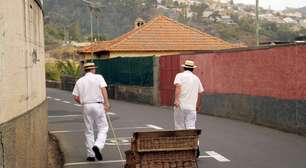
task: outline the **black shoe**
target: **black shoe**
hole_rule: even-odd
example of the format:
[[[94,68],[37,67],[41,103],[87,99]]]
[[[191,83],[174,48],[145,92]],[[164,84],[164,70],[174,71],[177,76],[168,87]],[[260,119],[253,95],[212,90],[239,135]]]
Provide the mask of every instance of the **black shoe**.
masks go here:
[[[199,158],[200,154],[200,149],[198,147],[196,150],[196,158]]]
[[[101,153],[98,147],[97,146],[93,146],[92,150],[93,150],[98,161],[99,160],[103,160],[102,154]]]
[[[95,158],[93,157],[87,157],[87,159],[85,160],[90,161],[95,161]]]

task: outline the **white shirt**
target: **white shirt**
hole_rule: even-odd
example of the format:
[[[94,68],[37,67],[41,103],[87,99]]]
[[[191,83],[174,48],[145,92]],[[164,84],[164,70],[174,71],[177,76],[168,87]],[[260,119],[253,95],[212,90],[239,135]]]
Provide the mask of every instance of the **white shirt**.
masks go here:
[[[82,78],[78,79],[74,87],[72,94],[75,96],[79,96],[80,98],[80,103],[83,104],[100,102],[104,102],[103,95],[102,97],[101,89],[102,87],[106,87],[107,85],[104,79],[101,75],[97,74],[94,74],[90,72],[88,72]]]
[[[203,87],[199,78],[190,71],[186,70],[186,71],[179,73],[176,76],[174,82],[175,85],[178,84],[181,86],[181,92],[179,96],[179,99],[181,108],[189,110],[196,110],[196,105],[198,97],[198,94],[204,91]]]

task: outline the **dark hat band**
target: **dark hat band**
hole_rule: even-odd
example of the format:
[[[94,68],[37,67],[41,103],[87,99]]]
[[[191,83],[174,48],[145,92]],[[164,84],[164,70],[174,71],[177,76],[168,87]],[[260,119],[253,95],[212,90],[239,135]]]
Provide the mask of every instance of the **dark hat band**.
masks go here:
[[[95,68],[97,67],[93,65],[89,66],[84,67],[84,69],[88,69]]]

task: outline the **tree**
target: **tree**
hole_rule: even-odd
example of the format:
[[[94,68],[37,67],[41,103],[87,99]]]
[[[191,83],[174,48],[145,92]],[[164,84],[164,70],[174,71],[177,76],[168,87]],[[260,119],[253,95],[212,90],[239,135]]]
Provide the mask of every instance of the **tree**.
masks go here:
[[[241,17],[238,22],[238,24],[242,30],[244,30],[248,32],[255,32],[255,28],[256,28],[255,24],[255,20],[250,17],[251,16],[247,16],[245,17]]]
[[[161,3],[161,5],[168,7],[173,7],[174,6],[174,2],[171,0],[162,0]]]
[[[70,38],[68,38],[75,41],[79,41],[81,40],[81,36],[80,23],[77,21],[73,23],[69,28],[69,34]]]
[[[191,5],[190,8],[192,12],[196,13],[196,19],[197,21],[201,21],[201,18],[205,9],[207,9],[209,7],[206,3],[202,3],[198,5],[196,4]]]
[[[57,67],[60,72],[61,75],[65,75],[69,76],[78,77],[80,76],[80,65],[72,60],[69,60],[65,61],[58,61],[57,63]]]
[[[173,6],[174,8],[178,8],[179,6],[179,5],[178,1],[174,1]]]

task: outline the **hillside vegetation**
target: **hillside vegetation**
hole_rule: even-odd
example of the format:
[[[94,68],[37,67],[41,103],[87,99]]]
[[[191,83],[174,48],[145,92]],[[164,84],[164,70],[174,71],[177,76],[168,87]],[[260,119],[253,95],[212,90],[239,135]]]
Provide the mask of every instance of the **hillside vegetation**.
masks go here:
[[[164,0],[160,2],[163,4],[158,4],[157,0],[90,0],[93,2],[99,2],[103,6],[94,11],[93,26],[94,38],[98,40],[112,39],[131,30],[134,25],[134,21],[139,17],[147,21],[158,15],[165,15],[186,24],[233,43],[243,42],[251,46],[255,44],[255,22],[254,18],[245,16],[239,16],[239,14],[230,13],[231,19],[235,22],[232,24],[228,24],[217,22],[213,20],[204,20],[201,16],[203,12],[208,9],[209,5],[203,0],[201,4],[191,6],[190,10],[195,14],[191,17],[187,18],[184,12],[186,5],[176,3],[171,0]],[[44,0],[45,16],[45,32],[46,46],[51,48],[61,43],[65,40],[82,41],[86,41],[90,39],[90,11],[86,4],[80,0]],[[260,37],[261,41],[288,41],[292,40],[297,36],[306,34],[305,28],[297,31],[293,31],[289,25],[285,24],[278,24],[266,21],[261,21]],[[171,8],[181,9],[182,12],[170,12]],[[159,5],[165,6],[167,9],[158,8]],[[218,17],[218,13],[215,13],[213,17]]]

